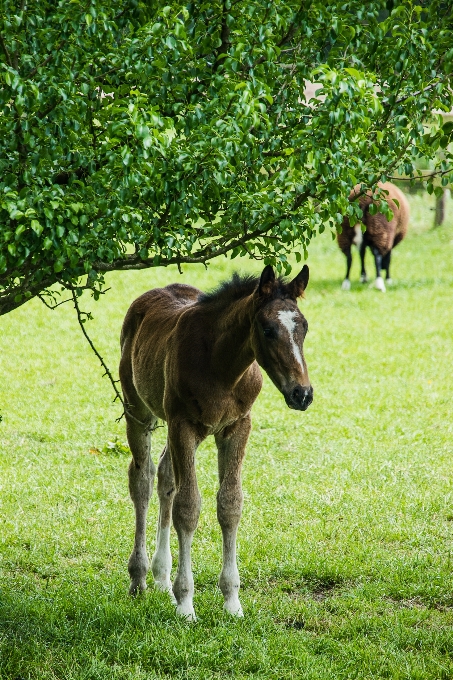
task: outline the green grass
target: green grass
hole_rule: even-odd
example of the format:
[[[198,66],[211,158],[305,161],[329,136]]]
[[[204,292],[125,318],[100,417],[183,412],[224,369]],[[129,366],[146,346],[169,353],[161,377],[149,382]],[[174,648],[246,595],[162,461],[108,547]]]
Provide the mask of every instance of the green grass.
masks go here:
[[[413,216],[411,234],[394,252],[393,273],[395,284],[385,295],[358,283],[359,266],[356,255],[349,294],[339,290],[345,267],[344,258],[328,234],[316,238],[310,250],[311,279],[302,309],[310,324],[305,353],[314,390],[314,402],[306,413],[291,412],[268,379],[253,410],[254,424],[244,468],[245,507],[239,535],[239,558],[245,619],[237,621],[225,616],[216,582],[220,568],[220,532],[215,518],[216,466],[213,439],[204,443],[197,456],[203,507],[193,549],[197,624],[188,624],[176,618],[168,598],[150,588],[142,598],[128,598],[127,560],[133,541],[133,511],[127,488],[127,456],[107,442],[125,442],[124,422],[114,422],[121,409],[112,402],[112,390],[80,332],[73,309],[68,305],[51,312],[35,300],[1,319],[0,390],[0,615],[0,678],[4,680],[204,678],[453,678],[453,422],[451,418],[453,345],[453,219],[431,231],[433,198],[410,195]],[[259,263],[221,260],[209,268],[187,267],[182,277],[174,269],[110,275],[111,291],[98,303],[83,301],[82,308],[95,311],[88,329],[111,368],[117,369],[120,324],[129,304],[143,290],[177,280],[209,289],[238,267],[257,272]],[[153,494],[149,523],[150,551],[153,547],[158,498]],[[165,429],[156,430],[153,449],[155,461],[165,441]]]

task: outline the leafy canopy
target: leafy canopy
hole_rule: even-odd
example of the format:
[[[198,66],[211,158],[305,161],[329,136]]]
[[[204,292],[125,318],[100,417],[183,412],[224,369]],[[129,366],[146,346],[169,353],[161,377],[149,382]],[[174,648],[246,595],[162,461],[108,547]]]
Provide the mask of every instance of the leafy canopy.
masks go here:
[[[446,184],[451,178],[449,143],[453,126],[432,110],[449,111],[453,105],[449,84],[453,68],[452,3],[435,0],[392,2],[317,0],[213,0],[193,2],[143,3],[136,0],[21,0],[3,0],[0,30],[0,314],[9,311],[58,282],[67,287],[90,288],[99,296],[105,271],[206,261],[221,254],[254,256],[288,271],[287,253],[305,251],[313,234],[340,225],[343,214],[358,214],[346,197],[357,182],[373,188],[378,181],[400,173],[413,176],[418,157],[437,158],[434,170]],[[319,83],[316,96],[307,102],[306,81]]]

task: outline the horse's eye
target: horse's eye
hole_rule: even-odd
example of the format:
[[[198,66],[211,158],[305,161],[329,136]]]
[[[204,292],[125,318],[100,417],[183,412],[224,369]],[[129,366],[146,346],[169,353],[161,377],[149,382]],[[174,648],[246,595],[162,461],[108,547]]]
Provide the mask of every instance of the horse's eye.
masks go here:
[[[264,335],[268,338],[270,338],[274,337],[274,332],[272,328],[268,327],[267,327],[263,329],[263,331]]]

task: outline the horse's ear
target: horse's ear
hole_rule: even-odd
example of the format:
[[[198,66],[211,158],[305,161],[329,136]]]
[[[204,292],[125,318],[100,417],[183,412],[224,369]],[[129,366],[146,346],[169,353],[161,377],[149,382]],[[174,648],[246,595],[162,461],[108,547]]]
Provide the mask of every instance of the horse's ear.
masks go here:
[[[261,275],[258,292],[260,296],[266,296],[272,293],[275,281],[275,274],[273,269],[271,265],[267,265],[264,269]]]
[[[289,290],[291,295],[296,298],[301,297],[308,284],[309,278],[309,269],[307,265],[304,265],[301,271],[288,285]]]

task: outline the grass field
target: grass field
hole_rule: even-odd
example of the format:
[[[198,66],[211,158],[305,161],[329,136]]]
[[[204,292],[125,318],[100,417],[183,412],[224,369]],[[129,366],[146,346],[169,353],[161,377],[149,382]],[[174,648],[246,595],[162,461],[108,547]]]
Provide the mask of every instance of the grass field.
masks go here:
[[[290,411],[268,379],[253,411],[254,425],[244,469],[245,507],[239,535],[239,562],[245,618],[235,621],[222,612],[222,597],[216,586],[220,565],[220,533],[215,516],[216,470],[214,443],[210,438],[198,452],[198,469],[203,508],[193,547],[197,624],[177,620],[169,599],[152,588],[136,600],[128,597],[127,561],[133,542],[133,508],[128,496],[124,422],[115,422],[121,408],[112,402],[112,390],[80,332],[73,309],[68,305],[51,312],[35,300],[0,320],[0,488],[0,680],[73,680],[250,678],[294,679],[361,678],[453,678],[453,424],[452,413],[453,311],[453,219],[434,231],[431,196],[410,196],[413,218],[409,238],[394,251],[393,274],[395,284],[385,295],[358,283],[358,256],[354,263],[352,291],[340,291],[345,260],[328,233],[315,239],[310,250],[310,284],[301,307],[311,326],[304,350],[314,390],[314,402],[306,413]],[[121,321],[132,299],[147,288],[178,280],[208,289],[237,269],[258,271],[258,263],[222,260],[205,269],[193,266],[180,275],[173,269],[110,275],[111,290],[99,303],[82,302],[96,317],[87,327],[110,367],[117,370]],[[153,494],[149,520],[150,552],[153,548],[158,498]],[[154,433],[154,461],[166,440],[164,427]]]

